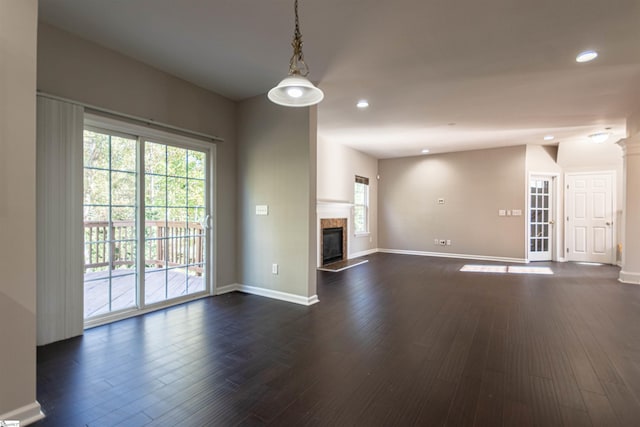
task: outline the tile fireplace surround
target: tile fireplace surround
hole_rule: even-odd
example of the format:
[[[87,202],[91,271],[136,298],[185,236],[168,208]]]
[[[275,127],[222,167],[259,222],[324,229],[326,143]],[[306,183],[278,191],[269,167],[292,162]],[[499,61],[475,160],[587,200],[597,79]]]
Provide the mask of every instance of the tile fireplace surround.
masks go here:
[[[333,261],[334,262],[343,260],[347,259],[347,218],[325,218],[320,220],[320,255],[322,260],[324,252],[323,241],[322,237],[323,235],[323,230],[329,228],[342,228],[342,253],[343,255],[341,259]]]

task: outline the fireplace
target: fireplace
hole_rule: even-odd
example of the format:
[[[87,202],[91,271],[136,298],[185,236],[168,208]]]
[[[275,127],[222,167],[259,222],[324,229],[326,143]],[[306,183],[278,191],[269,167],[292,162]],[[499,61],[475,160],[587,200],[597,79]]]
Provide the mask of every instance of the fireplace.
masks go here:
[[[322,246],[323,250],[322,255],[322,264],[325,265],[333,262],[342,260],[344,256],[343,251],[343,229],[340,227],[336,227],[332,228],[324,228],[322,231]]]
[[[327,264],[347,259],[347,218],[325,218],[320,220],[320,227],[321,231],[320,238],[320,257],[321,265],[327,265]]]

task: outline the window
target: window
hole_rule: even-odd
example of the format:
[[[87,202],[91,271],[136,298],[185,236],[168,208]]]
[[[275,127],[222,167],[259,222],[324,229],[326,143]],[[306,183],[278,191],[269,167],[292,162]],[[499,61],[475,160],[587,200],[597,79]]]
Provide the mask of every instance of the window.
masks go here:
[[[354,196],[354,226],[355,234],[369,233],[369,178],[359,176],[355,175]]]

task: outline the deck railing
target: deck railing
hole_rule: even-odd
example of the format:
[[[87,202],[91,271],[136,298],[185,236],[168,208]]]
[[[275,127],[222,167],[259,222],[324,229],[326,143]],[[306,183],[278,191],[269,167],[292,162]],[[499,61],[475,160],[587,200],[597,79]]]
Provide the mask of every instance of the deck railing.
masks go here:
[[[189,270],[201,274],[203,270],[205,237],[202,226],[198,223],[175,221],[147,221],[145,223],[145,265],[159,267],[188,266]],[[134,267],[136,263],[136,248],[135,221],[84,221],[85,261],[85,273],[88,269],[106,267],[113,269],[123,266],[128,267]]]

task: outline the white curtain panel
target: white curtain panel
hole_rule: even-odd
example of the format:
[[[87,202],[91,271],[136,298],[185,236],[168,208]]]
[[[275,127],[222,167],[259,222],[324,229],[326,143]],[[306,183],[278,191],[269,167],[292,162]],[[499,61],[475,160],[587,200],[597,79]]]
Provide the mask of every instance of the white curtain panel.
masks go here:
[[[42,345],[83,334],[83,125],[83,107],[38,95],[37,104],[37,170],[36,174],[37,192],[37,344]]]

